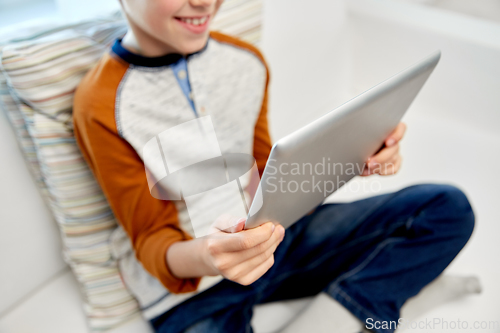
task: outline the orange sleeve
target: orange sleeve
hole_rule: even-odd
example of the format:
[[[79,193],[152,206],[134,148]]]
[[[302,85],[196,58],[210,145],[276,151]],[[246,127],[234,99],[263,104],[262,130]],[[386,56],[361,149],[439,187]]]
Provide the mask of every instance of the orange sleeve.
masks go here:
[[[190,239],[189,235],[180,228],[177,217],[177,212],[173,202],[158,200],[152,197],[149,191],[143,162],[131,145],[119,136],[116,126],[114,113],[116,93],[120,82],[129,66],[107,54],[94,69],[89,72],[79,86],[75,95],[74,108],[74,125],[75,137],[84,157],[88,163],[103,191],[116,217],[130,238],[137,257],[147,271],[154,276],[169,290],[174,293],[190,292],[197,289],[201,278],[185,279],[178,279],[170,272],[166,260],[166,253],[170,245],[178,241]]]
[[[263,101],[259,116],[255,126],[254,133],[253,154],[256,160],[260,176],[262,176],[265,166],[269,157],[272,146],[269,130],[268,119],[267,115],[268,105],[268,90],[269,74],[267,74],[266,84]]]
[[[261,108],[254,130],[253,154],[256,160],[260,176],[262,176],[263,171],[267,162],[272,147],[272,143],[269,131],[268,119],[267,115],[268,107],[268,87],[270,78],[268,66],[261,52],[254,46],[237,38],[223,34],[218,32],[212,31],[210,37],[220,42],[230,44],[247,50],[255,55],[262,63],[265,67],[266,71],[266,80],[263,100]]]

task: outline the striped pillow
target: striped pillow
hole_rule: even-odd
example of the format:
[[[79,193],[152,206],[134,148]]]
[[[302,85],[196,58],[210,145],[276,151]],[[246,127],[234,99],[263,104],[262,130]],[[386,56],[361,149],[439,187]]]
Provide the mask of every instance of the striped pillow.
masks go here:
[[[84,309],[88,317],[89,326],[92,331],[100,331],[111,328],[139,314],[139,306],[122,281],[116,260],[111,255],[108,239],[116,226],[116,221],[98,185],[86,164],[77,146],[72,132],[66,125],[34,110],[26,104],[20,104],[20,108],[36,147],[38,157],[48,190],[52,211],[60,228],[64,247],[64,256],[80,283],[84,299]]]
[[[116,221],[106,200],[78,148],[72,130],[72,104],[74,91],[83,76],[97,61],[110,43],[125,32],[125,22],[114,19],[98,20],[75,25],[56,28],[5,46],[1,51],[1,62],[6,77],[0,76],[0,98],[3,108],[15,128],[20,144],[40,187],[45,193],[61,232],[64,256],[80,283],[84,299],[84,307],[91,331],[102,331],[115,327],[139,314],[138,304],[126,288],[121,278],[116,259],[112,256],[109,246],[109,238],[116,226]],[[239,37],[253,43],[258,43],[260,39],[262,0],[225,0],[217,16],[213,28]]]
[[[26,160],[28,167],[31,172],[38,187],[46,197],[46,188],[41,174],[34,143],[29,133],[21,112],[14,98],[10,93],[6,83],[6,79],[2,72],[0,72],[0,108],[6,115],[14,129],[18,143]]]
[[[263,0],[225,0],[222,5],[211,27],[212,30],[217,30],[229,35],[235,36],[248,42],[253,44],[258,45],[261,39],[261,28],[262,16]]]
[[[140,314],[137,302],[128,291],[121,278],[116,259],[112,257],[109,247],[108,237],[116,227],[116,222],[103,194],[83,158],[76,144],[71,125],[71,108],[74,90],[83,76],[98,60],[106,49],[106,45],[126,31],[126,25],[122,21],[97,24],[89,30],[87,26],[75,26],[33,39],[6,45],[2,51],[2,66],[13,96],[5,95],[5,82],[2,96],[4,107],[15,128],[26,156],[33,165],[34,174],[38,174],[44,186],[51,209],[60,228],[64,249],[64,258],[71,267],[80,283],[84,300],[84,307],[91,331],[102,331],[116,326]]]

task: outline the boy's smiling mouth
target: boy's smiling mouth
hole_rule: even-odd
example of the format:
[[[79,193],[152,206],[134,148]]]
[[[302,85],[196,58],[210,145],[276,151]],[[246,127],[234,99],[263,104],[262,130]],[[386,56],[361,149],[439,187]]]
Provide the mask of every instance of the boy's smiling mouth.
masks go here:
[[[176,20],[178,22],[185,28],[190,31],[194,33],[203,33],[208,28],[208,24],[210,17],[210,15],[204,15],[206,16],[188,17],[174,17]]]

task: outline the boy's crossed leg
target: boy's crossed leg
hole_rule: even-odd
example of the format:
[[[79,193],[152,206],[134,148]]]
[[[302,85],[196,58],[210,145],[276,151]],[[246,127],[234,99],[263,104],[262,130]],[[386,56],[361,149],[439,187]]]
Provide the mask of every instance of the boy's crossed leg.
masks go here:
[[[268,302],[312,296],[324,291],[333,297],[363,322],[367,320],[378,321],[397,321],[401,307],[407,299],[415,295],[443,271],[463,247],[471,235],[474,224],[474,215],[465,195],[458,189],[445,185],[415,185],[394,193],[377,196],[347,204],[330,204],[322,205],[289,228],[283,241],[275,252],[275,264],[267,273],[251,285],[243,286],[226,279],[151,321],[157,332],[252,332],[250,322],[254,305]],[[378,332],[393,332],[392,328]]]

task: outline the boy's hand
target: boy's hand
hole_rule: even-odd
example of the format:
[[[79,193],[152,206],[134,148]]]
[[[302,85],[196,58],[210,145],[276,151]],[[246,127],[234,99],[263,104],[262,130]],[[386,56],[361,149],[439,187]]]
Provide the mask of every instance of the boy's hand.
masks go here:
[[[281,225],[268,222],[256,228],[247,230],[243,230],[245,220],[241,219],[233,229],[231,233],[222,231],[203,237],[203,247],[204,263],[208,266],[210,271],[208,275],[221,275],[228,279],[243,285],[248,285],[254,282],[269,270],[274,263],[274,252],[283,239],[285,231]]]
[[[373,156],[369,158],[361,176],[366,176],[374,174],[385,175],[391,175],[396,173],[400,169],[402,158],[399,152],[399,142],[403,137],[406,130],[406,126],[402,121],[385,141],[383,148]]]

